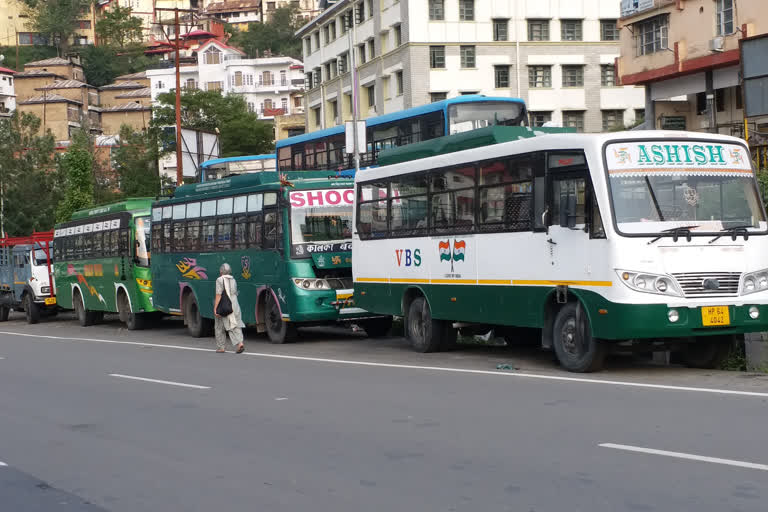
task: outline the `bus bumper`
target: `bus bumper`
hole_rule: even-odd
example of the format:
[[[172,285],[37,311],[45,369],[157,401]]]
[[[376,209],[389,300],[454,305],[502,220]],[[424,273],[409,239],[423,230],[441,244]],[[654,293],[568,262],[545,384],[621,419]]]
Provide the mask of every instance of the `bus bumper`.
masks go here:
[[[768,331],[768,305],[752,304],[716,306],[729,309],[727,325],[705,325],[704,320],[706,306],[679,306],[663,304],[625,304],[600,301],[600,304],[586,304],[594,336],[599,338],[617,340],[659,338],[678,338]],[[756,310],[758,318],[752,318]]]
[[[292,309],[289,315],[284,315],[284,319],[292,322],[303,323],[330,323],[348,321],[356,319],[374,316],[362,309],[354,306],[351,291],[347,294],[338,294],[334,292],[323,293],[313,292],[300,293],[296,295]]]

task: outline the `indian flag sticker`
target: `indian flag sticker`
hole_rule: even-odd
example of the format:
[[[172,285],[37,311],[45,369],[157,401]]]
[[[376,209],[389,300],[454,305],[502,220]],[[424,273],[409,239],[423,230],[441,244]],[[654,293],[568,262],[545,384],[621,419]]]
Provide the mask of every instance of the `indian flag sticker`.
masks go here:
[[[450,242],[448,240],[439,242],[439,247],[440,261],[451,261],[451,257]]]

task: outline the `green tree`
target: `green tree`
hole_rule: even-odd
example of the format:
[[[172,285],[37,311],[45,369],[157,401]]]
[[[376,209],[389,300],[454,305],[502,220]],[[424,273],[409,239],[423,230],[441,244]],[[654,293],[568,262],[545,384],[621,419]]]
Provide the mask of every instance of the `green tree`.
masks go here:
[[[231,44],[240,48],[247,53],[249,57],[263,56],[265,51],[269,50],[272,54],[288,56],[300,59],[302,54],[301,40],[295,36],[295,32],[303,24],[298,15],[298,8],[286,6],[274,10],[269,21],[265,23],[249,23],[247,31],[236,31],[230,41]]]
[[[86,132],[79,131],[73,135],[71,143],[67,151],[59,160],[59,169],[63,176],[64,186],[64,193],[56,211],[56,218],[59,223],[68,220],[73,212],[94,205],[94,174],[93,169],[94,161],[91,149],[91,142]]]
[[[108,8],[102,18],[98,20],[95,26],[96,35],[100,38],[100,44],[121,48],[125,48],[127,44],[137,43],[142,40],[142,30],[143,24],[141,19],[132,15],[132,7],[121,7],[116,3],[110,8]]]
[[[53,160],[55,141],[50,133],[38,135],[42,121],[34,115],[17,111],[9,118],[0,118],[0,191],[3,201],[3,223],[5,231],[12,236],[21,236],[29,234],[33,231],[42,231],[51,229],[55,222],[55,208],[59,198],[61,189]]]
[[[158,133],[156,129],[136,132],[129,126],[123,125],[120,130],[120,142],[113,156],[114,167],[119,177],[121,193],[125,197],[146,197],[157,196],[160,191],[160,181],[158,169],[159,147]]]
[[[220,139],[220,148],[222,156],[233,156],[265,153],[274,149],[272,125],[259,120],[256,114],[248,110],[245,100],[240,95],[230,95],[224,96],[218,91],[191,90],[181,94],[181,123],[184,128],[195,129],[212,132],[219,131]],[[171,92],[158,95],[157,106],[153,108],[153,126],[159,128],[165,126],[175,126],[175,93]]]
[[[148,57],[143,54],[143,48],[139,45],[130,45],[119,51],[115,48],[106,46],[88,46],[82,49],[80,53],[86,79],[89,84],[99,87],[113,82],[117,76],[146,70],[155,62],[155,58]]]
[[[72,38],[79,25],[78,21],[87,15],[92,4],[92,0],[22,0],[26,7],[26,14],[30,17],[27,26],[33,31],[38,32],[49,37],[51,41],[58,47],[61,54],[67,53]]]

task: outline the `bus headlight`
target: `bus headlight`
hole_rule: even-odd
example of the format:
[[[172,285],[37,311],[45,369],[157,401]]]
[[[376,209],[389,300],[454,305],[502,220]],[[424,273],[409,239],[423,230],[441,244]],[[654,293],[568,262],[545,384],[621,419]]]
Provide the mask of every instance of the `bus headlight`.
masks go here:
[[[293,278],[292,280],[295,285],[300,288],[304,290],[331,290],[329,283],[325,279],[307,278]]]
[[[768,290],[768,268],[755,272],[743,274],[740,289],[740,294],[745,295],[757,292]]]
[[[675,280],[669,276],[622,270],[617,270],[620,280],[629,288],[636,291],[671,296],[682,296],[682,293]]]

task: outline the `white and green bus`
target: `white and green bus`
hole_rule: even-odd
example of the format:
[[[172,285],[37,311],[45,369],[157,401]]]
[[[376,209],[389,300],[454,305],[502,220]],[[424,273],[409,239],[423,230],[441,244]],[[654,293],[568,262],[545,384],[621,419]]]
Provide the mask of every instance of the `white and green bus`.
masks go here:
[[[455,344],[457,329],[478,332],[494,329],[513,338],[517,328],[540,328],[542,346],[554,350],[563,368],[574,372],[598,371],[609,349],[678,351],[689,366],[713,367],[725,357],[734,341],[745,333],[768,330],[768,227],[747,147],[742,140],[724,136],[665,131],[639,131],[604,134],[554,134],[422,158],[426,151],[413,145],[414,160],[399,155],[399,162],[358,173],[355,182],[356,191],[353,274],[357,306],[373,313],[403,316],[406,335],[416,351],[441,351]]]

